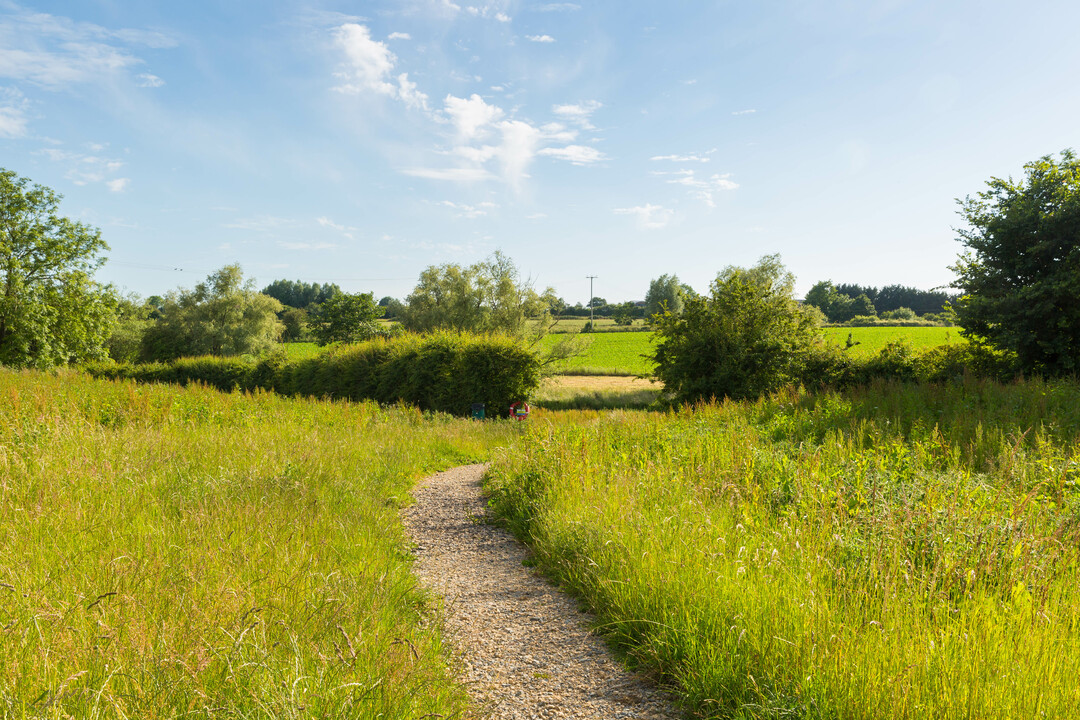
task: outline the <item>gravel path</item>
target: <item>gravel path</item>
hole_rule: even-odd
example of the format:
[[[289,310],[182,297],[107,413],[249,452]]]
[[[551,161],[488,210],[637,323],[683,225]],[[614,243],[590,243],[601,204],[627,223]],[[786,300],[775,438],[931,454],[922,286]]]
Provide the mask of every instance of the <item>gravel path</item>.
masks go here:
[[[444,598],[450,640],[460,656],[468,689],[480,715],[508,719],[563,718],[615,719],[620,718],[676,719],[680,717],[662,695],[613,659],[603,642],[588,630],[589,615],[580,612],[576,601],[562,593],[522,565],[528,551],[509,534],[478,519],[487,511],[479,486],[485,465],[458,467],[422,480],[414,492],[416,503],[404,511],[404,523],[415,543],[415,572],[426,586]]]

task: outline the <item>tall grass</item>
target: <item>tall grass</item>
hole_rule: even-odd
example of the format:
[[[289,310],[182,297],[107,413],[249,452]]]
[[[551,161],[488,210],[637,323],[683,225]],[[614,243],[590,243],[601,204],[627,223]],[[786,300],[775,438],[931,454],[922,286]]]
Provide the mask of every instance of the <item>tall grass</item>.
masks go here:
[[[461,717],[466,699],[448,669],[433,605],[411,576],[397,512],[416,476],[435,469],[485,457],[491,445],[505,440],[505,424],[481,424],[372,405],[283,399],[265,392],[254,395],[93,380],[75,374],[58,377],[0,372],[0,717],[173,718]]]
[[[803,395],[793,391],[754,403],[708,405],[666,414],[581,412],[535,425],[523,451],[505,454],[489,475],[496,509],[534,549],[541,567],[584,598],[599,614],[601,629],[640,663],[661,673],[697,715],[730,718],[972,718],[1069,717],[1080,705],[1080,386],[1069,382],[1001,385],[971,381],[947,385],[878,384],[846,394]]]

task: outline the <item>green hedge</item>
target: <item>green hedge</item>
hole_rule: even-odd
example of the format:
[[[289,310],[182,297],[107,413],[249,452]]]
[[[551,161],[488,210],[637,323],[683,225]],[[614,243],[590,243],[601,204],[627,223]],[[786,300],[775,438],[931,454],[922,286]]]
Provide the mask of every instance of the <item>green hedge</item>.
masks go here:
[[[539,385],[539,362],[536,355],[511,338],[450,333],[406,335],[333,348],[315,357],[289,361],[282,355],[274,355],[259,361],[216,357],[183,358],[167,363],[134,364],[94,363],[84,369],[95,377],[132,379],[137,381],[182,384],[197,382],[226,391],[265,389],[285,395],[301,395],[356,400],[369,399],[384,403],[404,402],[428,410],[467,416],[472,403],[484,402],[489,418],[504,415],[512,402],[525,399]]]

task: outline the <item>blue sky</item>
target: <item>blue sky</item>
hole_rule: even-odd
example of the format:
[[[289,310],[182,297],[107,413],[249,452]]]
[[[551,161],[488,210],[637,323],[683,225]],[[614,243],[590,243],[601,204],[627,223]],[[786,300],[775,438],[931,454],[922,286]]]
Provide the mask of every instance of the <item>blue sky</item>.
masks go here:
[[[672,272],[702,292],[723,266],[753,264],[761,255],[779,252],[804,293],[817,280],[933,287],[950,282],[957,253],[955,199],[980,191],[990,176],[1019,176],[1024,162],[1080,144],[1080,42],[1080,3],[967,1],[553,2],[442,0],[355,2],[81,0],[32,3],[0,0],[0,165],[62,192],[64,213],[101,228],[112,250],[98,278],[144,295],[193,285],[224,264],[238,261],[260,287],[278,278],[337,283],[346,290],[405,297],[424,266],[449,262],[470,264],[501,248],[540,289],[550,285],[571,303],[588,300],[588,275],[596,275],[595,292],[611,301],[643,298],[650,279]]]

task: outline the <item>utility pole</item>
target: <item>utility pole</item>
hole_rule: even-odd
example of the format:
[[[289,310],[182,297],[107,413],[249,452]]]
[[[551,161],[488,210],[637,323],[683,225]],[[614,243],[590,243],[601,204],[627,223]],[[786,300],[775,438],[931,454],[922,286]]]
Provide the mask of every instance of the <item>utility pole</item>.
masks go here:
[[[595,328],[593,320],[593,314],[594,310],[593,305],[593,280],[599,276],[586,276],[590,281],[590,295],[588,304],[590,311],[590,329],[595,332]]]

